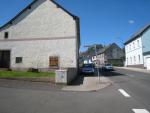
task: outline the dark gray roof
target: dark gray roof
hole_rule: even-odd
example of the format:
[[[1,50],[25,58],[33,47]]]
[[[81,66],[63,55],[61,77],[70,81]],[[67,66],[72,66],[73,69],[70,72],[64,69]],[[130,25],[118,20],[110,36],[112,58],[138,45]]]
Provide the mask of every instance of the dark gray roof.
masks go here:
[[[148,24],[138,31],[133,35],[132,34],[131,38],[124,43],[125,45],[129,43],[137,38],[143,34],[146,30],[150,28],[150,23]]]
[[[115,43],[111,44],[107,46],[106,46],[103,48],[99,50],[97,54],[101,54],[105,52],[107,50],[113,45],[115,45],[113,44]]]
[[[11,23],[15,20],[21,15],[34,4],[39,0],[34,0],[20,12],[13,18],[5,24],[2,26],[0,28],[1,29],[5,27],[10,24],[13,24]],[[75,19],[79,20],[78,19],[80,18],[76,16],[71,13],[60,5],[56,2],[54,0],[50,0],[55,4],[56,4],[58,8],[60,8],[71,16]]]
[[[105,52],[109,49],[113,47],[117,47],[121,49],[116,43],[113,43],[109,45],[104,47],[105,48],[100,49],[97,54],[101,54]]]

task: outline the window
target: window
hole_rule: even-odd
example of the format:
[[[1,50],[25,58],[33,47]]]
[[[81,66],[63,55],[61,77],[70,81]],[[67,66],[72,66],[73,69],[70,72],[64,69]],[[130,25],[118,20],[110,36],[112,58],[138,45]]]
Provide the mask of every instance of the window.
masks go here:
[[[131,62],[130,62],[132,65],[132,58],[131,56],[130,59]]]
[[[130,51],[131,49],[131,43],[130,45]]]
[[[50,57],[49,60],[49,64],[50,68],[58,68],[59,66],[59,58],[57,57]]]
[[[139,64],[140,63],[141,59],[139,54],[138,56],[139,60]]]
[[[16,57],[16,63],[22,63],[22,57]]]
[[[4,37],[6,40],[9,36],[9,33],[7,32],[4,33]]]
[[[136,57],[134,55],[134,64],[136,64]]]
[[[126,64],[128,65],[128,57],[126,60]]]
[[[135,43],[133,41],[133,49],[135,49]]]
[[[137,40],[137,45],[139,48],[140,45],[139,40]]]

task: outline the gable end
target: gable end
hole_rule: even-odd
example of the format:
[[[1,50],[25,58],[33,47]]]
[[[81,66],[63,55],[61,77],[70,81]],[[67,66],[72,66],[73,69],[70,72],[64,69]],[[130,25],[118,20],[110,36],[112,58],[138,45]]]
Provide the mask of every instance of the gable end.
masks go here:
[[[27,6],[13,18],[5,24],[4,25],[0,27],[0,30],[7,26],[8,25],[12,25],[13,24],[13,20],[14,21],[27,10],[30,9],[31,9],[32,5],[36,3],[36,2],[40,0],[33,0],[33,2],[32,2]],[[51,2],[55,4],[58,8],[60,8],[65,12],[72,17],[73,17],[73,20],[74,18],[77,22],[78,18],[78,17],[74,15],[60,5],[56,2],[54,0],[50,0]]]

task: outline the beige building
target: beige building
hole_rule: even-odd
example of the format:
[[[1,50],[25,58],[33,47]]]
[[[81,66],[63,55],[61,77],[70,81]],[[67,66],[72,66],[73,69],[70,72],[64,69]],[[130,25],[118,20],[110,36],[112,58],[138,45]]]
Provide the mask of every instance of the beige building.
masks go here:
[[[0,28],[0,68],[10,68],[16,70],[27,70],[30,68],[35,68],[43,71],[46,70],[62,68],[70,68],[77,69],[78,67],[79,50],[80,44],[80,39],[79,18],[73,15],[53,0],[35,0],[30,4],[11,20]]]

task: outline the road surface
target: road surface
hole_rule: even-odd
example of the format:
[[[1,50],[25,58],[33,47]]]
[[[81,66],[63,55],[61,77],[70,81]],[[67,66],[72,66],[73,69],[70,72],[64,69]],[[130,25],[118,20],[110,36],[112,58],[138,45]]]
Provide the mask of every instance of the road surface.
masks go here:
[[[61,87],[54,87],[53,85],[46,83],[33,83],[17,81],[4,80],[0,80],[0,113],[149,113],[150,109],[150,97],[149,99],[150,93],[150,75],[147,74],[134,72],[121,69],[118,69],[114,72],[109,72],[103,73],[107,77],[113,81],[112,85],[104,89],[100,90],[96,92],[70,92],[60,91]]]

